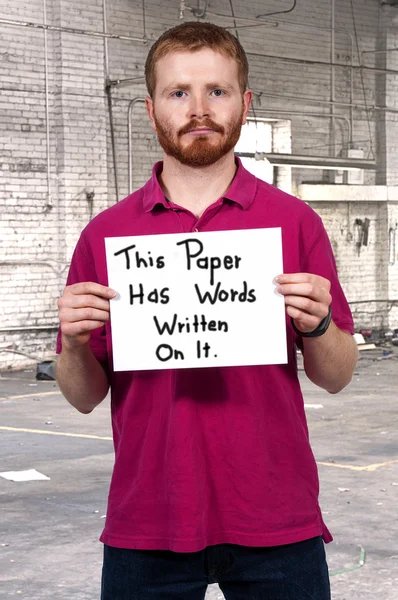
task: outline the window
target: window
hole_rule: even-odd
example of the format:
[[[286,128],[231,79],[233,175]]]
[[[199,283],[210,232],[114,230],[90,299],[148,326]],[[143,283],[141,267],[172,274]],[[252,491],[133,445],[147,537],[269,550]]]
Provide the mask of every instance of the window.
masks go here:
[[[262,120],[248,120],[246,124],[242,127],[241,136],[235,148],[236,155],[240,157],[245,168],[255,176],[271,184],[273,183],[273,167],[266,158],[259,159],[254,156],[258,153],[272,153],[272,148],[273,128],[271,122]]]

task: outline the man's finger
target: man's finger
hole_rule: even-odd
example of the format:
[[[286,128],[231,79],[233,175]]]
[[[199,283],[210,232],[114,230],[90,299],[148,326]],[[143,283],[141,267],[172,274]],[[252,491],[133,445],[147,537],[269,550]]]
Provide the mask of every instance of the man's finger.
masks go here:
[[[101,321],[92,321],[86,320],[88,321],[82,321],[74,323],[66,322],[68,323],[61,324],[61,330],[63,335],[70,337],[78,336],[78,335],[86,333],[93,330],[104,326],[104,323]]]
[[[331,301],[331,297],[327,289],[320,287],[315,286],[310,283],[297,283],[293,284],[285,284],[277,286],[277,291],[284,296],[288,295],[293,296],[301,296],[306,297],[318,302],[323,302],[329,305]]]
[[[293,273],[291,274],[282,274],[275,277],[275,282],[279,284],[298,283],[306,283],[314,285],[318,285],[327,289],[330,289],[330,281],[325,278],[321,276],[307,273]]]
[[[75,309],[88,307],[109,311],[109,300],[98,296],[92,295],[80,295],[70,294],[68,301],[68,306]]]
[[[294,307],[288,306],[286,310],[287,314],[295,320],[295,323],[301,331],[313,331],[319,325],[320,321],[319,317],[312,316]]]
[[[67,322],[71,323],[91,321],[101,322],[105,322],[109,320],[109,311],[104,311],[89,307],[79,309],[68,309],[60,313],[60,320],[63,322]]]
[[[80,282],[82,283],[73,284],[67,287],[65,290],[69,291],[73,294],[80,295],[91,294],[102,297],[107,299],[112,298],[116,296],[116,292],[112,289],[106,286],[93,282]]]
[[[317,318],[322,320],[327,316],[328,312],[328,307],[326,304],[315,302],[309,298],[304,297],[300,296],[285,296],[285,305],[294,308],[304,312],[309,315]]]

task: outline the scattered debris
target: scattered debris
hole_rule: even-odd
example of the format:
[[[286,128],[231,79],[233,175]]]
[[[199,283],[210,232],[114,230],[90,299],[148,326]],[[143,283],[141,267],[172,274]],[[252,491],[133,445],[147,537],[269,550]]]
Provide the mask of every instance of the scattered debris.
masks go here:
[[[50,478],[41,473],[34,469],[29,470],[4,472],[0,473],[0,476],[8,480],[16,482],[21,482],[41,480],[50,480]]]
[[[353,567],[343,569],[329,573],[330,576],[333,576],[343,574],[349,572],[354,571],[364,566],[366,558],[366,552],[363,546],[359,545],[360,553],[359,561],[357,565]]]
[[[44,361],[37,364],[36,371],[36,379],[41,381],[46,380],[55,380],[55,361]]]
[[[376,349],[376,345],[373,343],[366,343],[364,338],[362,334],[360,333],[356,333],[355,335],[354,333],[354,338],[357,344],[358,348],[359,351],[366,350]]]
[[[347,492],[351,490],[349,488],[345,488],[339,487],[338,490],[340,492]]]
[[[45,424],[48,425],[52,425],[52,421],[46,421]]]
[[[371,350],[376,349],[376,348],[375,344],[371,343],[367,344],[362,344],[358,345],[358,350],[361,351]]]
[[[309,404],[305,403],[304,406],[306,408],[321,409],[325,407],[321,404]]]
[[[377,358],[378,361],[384,360],[388,359],[393,358],[393,353],[390,351],[383,351],[383,355]]]

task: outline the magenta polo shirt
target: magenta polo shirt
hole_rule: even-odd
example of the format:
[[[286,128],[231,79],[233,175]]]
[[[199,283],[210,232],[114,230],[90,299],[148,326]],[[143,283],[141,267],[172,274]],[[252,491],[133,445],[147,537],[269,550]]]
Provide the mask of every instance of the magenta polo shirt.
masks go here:
[[[91,347],[98,360],[106,364],[110,379],[115,462],[110,488],[105,528],[100,539],[108,545],[121,548],[170,550],[178,552],[194,552],[213,544],[228,543],[249,546],[269,546],[293,543],[321,535],[329,542],[332,538],[323,522],[318,500],[318,472],[309,441],[303,400],[297,376],[295,353],[296,337],[287,318],[288,365],[121,372],[112,372],[112,349],[109,324],[91,334]],[[352,316],[338,280],[331,246],[320,218],[309,206],[251,175],[237,159],[238,170],[229,190],[198,219],[189,211],[165,200],[157,179],[163,163],[155,164],[152,177],[144,187],[94,218],[83,231],[74,253],[67,284],[86,281],[108,285],[104,241],[105,237],[273,227],[282,227],[284,273],[307,272],[321,275],[331,281],[333,319],[337,326],[353,334]]]

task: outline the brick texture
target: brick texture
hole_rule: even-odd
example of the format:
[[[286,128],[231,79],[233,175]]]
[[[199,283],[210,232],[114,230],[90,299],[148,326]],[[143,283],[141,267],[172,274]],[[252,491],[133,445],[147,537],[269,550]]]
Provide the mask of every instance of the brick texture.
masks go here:
[[[56,300],[63,287],[70,257],[81,229],[96,214],[117,200],[106,81],[142,77],[148,49],[161,32],[179,23],[179,0],[145,0],[145,16],[141,0],[116,0],[107,4],[107,25],[110,35],[136,37],[136,41],[112,38],[106,42],[108,61],[105,60],[105,39],[87,34],[103,31],[103,0],[47,0],[47,22],[53,26],[83,30],[80,34],[63,31],[47,31],[47,59],[48,108],[46,109],[44,30],[0,24],[0,368],[20,366],[30,360],[21,353],[41,359],[52,355],[57,321]],[[379,170],[365,172],[365,184],[397,185],[398,114],[373,108],[386,106],[397,110],[397,75],[357,69],[352,70],[354,107],[352,140],[349,133],[350,107],[337,105],[333,112],[340,119],[331,120],[331,67],[318,62],[343,64],[335,68],[335,100],[349,104],[351,96],[350,62],[359,65],[350,1],[336,0],[335,56],[331,56],[331,0],[310,0],[299,3],[294,13],[270,16],[265,27],[245,27],[237,30],[250,62],[250,86],[256,91],[255,107],[260,115],[279,119],[278,126],[291,134],[282,145],[292,153],[323,156],[346,155],[350,142],[366,156],[377,153]],[[398,258],[396,246],[397,203],[346,202],[343,197],[339,202],[312,204],[324,219],[334,245],[343,284],[351,301],[398,298]],[[354,0],[360,52],[396,46],[398,9],[380,6],[376,0]],[[112,115],[114,128],[119,200],[128,194],[128,106],[134,98],[144,99],[146,92],[143,81],[111,87]],[[132,190],[142,186],[149,177],[153,163],[162,156],[147,119],[144,104],[137,101],[132,112]],[[297,191],[303,182],[331,184],[333,171],[279,168],[276,181],[281,188]],[[2,18],[43,23],[43,0],[3,0],[0,10]],[[286,3],[274,0],[234,2],[237,26],[253,24],[243,20],[284,9]],[[355,315],[358,326],[365,325],[398,327],[398,308],[375,311],[374,304]],[[358,252],[353,241],[348,241],[347,211],[351,230],[354,218],[370,218],[369,245]],[[205,20],[233,28],[229,0],[211,0]],[[365,65],[398,71],[398,54],[364,54]],[[49,173],[47,145],[47,111],[49,127]],[[196,19],[186,8],[184,20]],[[370,111],[364,111],[364,94]]]

